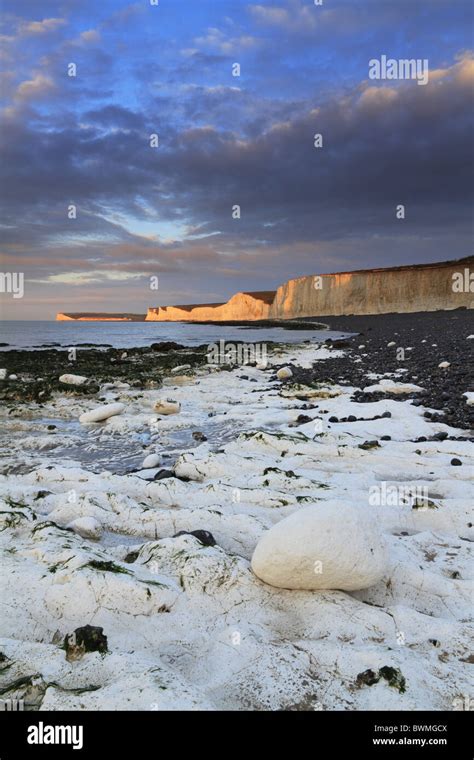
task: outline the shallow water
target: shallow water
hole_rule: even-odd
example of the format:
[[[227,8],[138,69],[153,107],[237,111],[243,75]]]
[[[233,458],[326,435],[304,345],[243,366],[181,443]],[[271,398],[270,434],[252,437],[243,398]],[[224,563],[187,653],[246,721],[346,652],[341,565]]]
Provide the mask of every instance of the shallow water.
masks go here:
[[[208,445],[215,450],[236,438],[240,433],[249,430],[248,425],[244,420],[238,421],[234,419],[222,422],[222,414],[218,420],[213,417],[205,417],[200,425],[169,430],[158,433],[147,431],[129,431],[125,434],[106,431],[105,423],[95,426],[84,426],[76,419],[64,419],[64,417],[35,417],[27,422],[29,438],[50,436],[51,447],[22,452],[19,457],[23,462],[9,472],[25,472],[48,461],[63,467],[65,463],[76,463],[83,468],[97,474],[107,471],[117,474],[123,474],[140,469],[149,447],[155,447],[161,458],[160,468],[171,468],[180,454],[200,445],[201,441],[195,441],[191,434],[199,429],[206,436]],[[0,442],[5,446],[4,453],[5,457],[10,458],[7,448],[17,447],[21,450],[21,443],[26,431],[23,427],[16,431],[8,430],[5,435],[0,434]],[[56,431],[47,431],[47,425],[55,425]],[[58,445],[54,445],[56,436],[62,441]],[[264,428],[269,430],[274,426],[268,425]]]
[[[83,322],[25,321],[0,321],[0,342],[9,343],[7,347],[0,347],[0,351],[15,348],[41,348],[43,344],[55,344],[68,347],[83,343],[127,348],[149,346],[152,342],[173,341],[188,346],[215,343],[222,339],[229,341],[243,341],[250,343],[269,341],[289,343],[298,343],[308,340],[316,340],[321,343],[327,338],[336,338],[342,336],[339,332],[320,330],[292,330],[280,328],[253,328],[218,325],[195,325],[183,323],[135,322]]]

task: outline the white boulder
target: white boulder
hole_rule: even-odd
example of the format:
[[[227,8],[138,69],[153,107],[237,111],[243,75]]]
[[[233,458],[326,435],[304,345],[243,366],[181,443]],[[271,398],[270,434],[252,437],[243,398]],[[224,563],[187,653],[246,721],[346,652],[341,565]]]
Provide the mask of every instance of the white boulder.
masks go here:
[[[102,533],[102,526],[100,522],[91,516],[86,516],[75,519],[66,526],[72,529],[83,538],[87,538],[95,540],[100,540]]]
[[[7,369],[5,368],[1,368],[0,371],[0,380],[2,380],[6,379],[7,373]]]
[[[192,368],[190,364],[185,364],[173,368],[171,369],[171,373],[176,374],[182,371],[184,371]]]
[[[59,382],[70,385],[82,385],[87,382],[87,377],[71,374],[64,374],[59,377]]]
[[[142,464],[143,469],[153,468],[157,467],[160,463],[160,459],[159,455],[155,454],[149,454],[144,460]]]
[[[445,369],[443,368],[448,368],[450,365],[450,363],[446,361],[442,361],[438,366],[440,368]]]
[[[396,346],[396,342],[394,341],[392,341],[387,344],[387,347],[392,347]]]
[[[474,404],[474,392],[466,392],[462,395],[466,398],[466,404],[470,406],[473,406]]]
[[[180,403],[175,401],[171,399],[160,399],[154,403],[154,409],[158,414],[163,415],[169,415],[176,414],[180,412],[181,407]]]
[[[121,414],[125,408],[124,404],[120,403],[114,403],[105,405],[84,413],[79,417],[79,421],[82,423],[101,422],[113,416]]]
[[[251,565],[256,576],[266,583],[279,588],[307,590],[328,589],[353,591],[366,588],[378,582],[383,576],[386,569],[386,557],[384,540],[376,525],[375,520],[364,512],[343,502],[334,501],[302,508],[277,523],[261,537],[253,554]]]
[[[284,368],[280,368],[277,372],[277,377],[280,381],[281,380],[292,378],[293,374],[292,370],[288,367],[282,367]]]
[[[388,379],[382,379],[379,383],[365,387],[363,392],[369,393],[373,393],[377,392],[399,394],[409,393],[422,391],[424,389],[417,385],[409,383],[403,383]]]

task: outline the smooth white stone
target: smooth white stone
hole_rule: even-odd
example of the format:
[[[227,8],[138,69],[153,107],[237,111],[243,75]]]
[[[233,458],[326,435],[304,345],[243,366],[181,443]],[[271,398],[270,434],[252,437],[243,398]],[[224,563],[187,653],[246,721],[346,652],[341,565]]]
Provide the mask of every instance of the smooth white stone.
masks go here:
[[[82,385],[87,382],[88,378],[87,377],[71,374],[64,374],[59,377],[59,382],[66,384],[73,385]]]
[[[75,532],[84,538],[88,538],[96,540],[100,540],[102,533],[102,526],[99,521],[92,517],[84,516],[71,521],[67,526],[68,528],[72,528]]]
[[[142,466],[144,469],[153,468],[157,467],[160,463],[160,459],[159,455],[155,454],[149,454],[143,461]]]
[[[179,403],[173,400],[169,399],[161,399],[155,402],[154,409],[158,414],[163,415],[167,415],[176,414],[180,412],[181,407]]]
[[[84,413],[79,418],[80,423],[98,422],[103,421],[113,416],[121,414],[125,408],[124,404],[120,403],[112,403],[114,404],[109,404]]]
[[[383,576],[387,566],[384,540],[376,525],[375,520],[361,510],[345,503],[334,501],[302,508],[279,522],[263,534],[254,551],[251,565],[256,576],[266,583],[279,588],[307,590],[334,589],[355,591],[366,588],[378,582]]]

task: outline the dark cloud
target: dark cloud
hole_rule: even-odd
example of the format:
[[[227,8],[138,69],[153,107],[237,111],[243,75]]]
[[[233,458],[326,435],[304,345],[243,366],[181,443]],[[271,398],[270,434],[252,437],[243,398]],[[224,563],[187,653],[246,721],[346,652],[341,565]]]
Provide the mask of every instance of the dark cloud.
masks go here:
[[[382,51],[376,28],[390,29],[395,20],[405,29],[407,49],[413,49],[419,13],[427,10],[426,2],[410,14],[405,4],[365,3],[357,14],[345,2],[335,3],[314,29],[301,2],[260,3],[214,33],[212,23],[188,30],[187,39],[171,37],[165,44],[162,27],[154,39],[157,50],[137,46],[137,40],[154,38],[148,26],[141,32],[143,6],[104,4],[96,24],[70,20],[56,30],[63,35],[24,75],[15,77],[7,70],[2,138],[2,249],[5,268],[24,271],[31,284],[31,304],[49,303],[48,287],[59,287],[82,308],[102,296],[104,309],[116,310],[127,288],[135,311],[149,303],[148,276],[159,273],[166,283],[159,302],[221,300],[236,290],[272,287],[290,277],[311,272],[444,259],[467,254],[471,230],[473,109],[471,103],[474,66],[468,56],[440,63],[425,87],[409,82],[367,82],[367,74],[354,78],[350,60],[319,55],[310,45],[345,21],[342,33],[349,52],[359,46],[354,61],[364,61]],[[245,76],[233,79],[228,70],[234,55],[211,52],[205,43],[193,52],[196,39],[216,41],[222,49],[253,31],[260,44],[248,44],[242,54]],[[64,62],[73,48],[82,73],[73,83],[64,76]],[[45,3],[43,17],[61,18],[62,3]],[[88,278],[96,270],[100,282],[78,287],[69,277]],[[90,45],[76,45],[82,31],[97,28]],[[23,2],[22,18],[37,18],[32,4]],[[406,205],[406,220],[396,220],[396,205]],[[323,134],[324,148],[313,147],[314,133]],[[68,205],[77,205],[78,219],[67,219]],[[149,147],[152,133],[159,133],[160,148]],[[241,205],[241,220],[231,218],[234,204]],[[254,29],[244,28],[244,17],[253,19]],[[446,5],[439,2],[433,12],[446,12]],[[452,11],[460,21],[468,10]],[[430,39],[426,30],[417,39]]]

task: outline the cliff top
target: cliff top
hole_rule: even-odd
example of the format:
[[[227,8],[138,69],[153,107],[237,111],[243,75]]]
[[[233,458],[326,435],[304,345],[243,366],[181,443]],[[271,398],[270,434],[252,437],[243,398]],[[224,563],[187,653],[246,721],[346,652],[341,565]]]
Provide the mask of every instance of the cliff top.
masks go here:
[[[460,259],[450,260],[439,262],[403,265],[388,267],[370,268],[353,270],[349,270],[318,274],[317,276],[326,277],[331,276],[351,274],[365,274],[373,272],[380,272],[384,273],[404,271],[424,269],[431,269],[442,268],[455,265],[466,266],[474,264],[474,256],[471,255]],[[314,276],[315,275],[302,275],[295,278],[291,278],[288,282]]]

